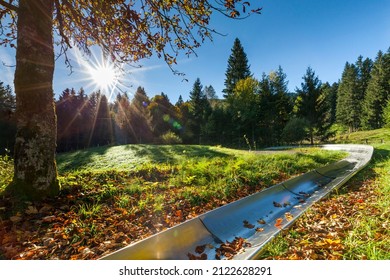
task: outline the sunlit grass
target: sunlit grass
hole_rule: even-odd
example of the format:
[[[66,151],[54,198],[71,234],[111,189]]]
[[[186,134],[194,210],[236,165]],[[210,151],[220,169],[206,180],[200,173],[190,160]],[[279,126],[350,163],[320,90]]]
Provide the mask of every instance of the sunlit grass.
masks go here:
[[[381,259],[390,259],[390,145],[386,144],[376,145],[378,151],[374,156],[372,167],[368,170],[374,178],[370,181],[371,191],[375,192],[375,200],[368,202],[368,206],[362,209],[361,213],[355,217],[351,221],[353,228],[347,236],[345,242],[346,248],[345,259],[370,259],[374,260]]]
[[[81,254],[88,253],[90,258],[95,258],[102,254],[143,238],[248,195],[291,177],[296,176],[344,157],[344,153],[311,148],[272,152],[257,153],[216,147],[179,145],[179,146],[126,145],[115,147],[102,147],[58,155],[59,179],[62,187],[57,198],[42,202],[21,202],[22,208],[11,207],[12,200],[3,200],[6,211],[0,210],[0,219],[20,218],[29,225],[29,231],[33,232],[35,243],[40,244],[43,239],[51,240],[54,231],[58,242],[70,242],[65,248],[56,247],[52,254],[53,258],[78,258]],[[12,180],[13,163],[9,160],[1,160],[0,167],[5,176],[0,178],[0,182],[5,186]],[[44,213],[29,214],[29,206]],[[7,228],[12,237],[14,230],[20,232],[17,228]],[[20,247],[22,251],[29,249]],[[36,221],[41,225],[37,228]],[[22,240],[19,246],[24,246]],[[77,248],[83,248],[81,253]],[[51,259],[51,255],[44,256]],[[29,233],[28,240],[32,239]]]

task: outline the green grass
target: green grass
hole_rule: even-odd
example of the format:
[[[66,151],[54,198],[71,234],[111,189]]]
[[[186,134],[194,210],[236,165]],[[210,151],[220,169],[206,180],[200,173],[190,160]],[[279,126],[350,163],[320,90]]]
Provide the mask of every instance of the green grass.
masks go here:
[[[376,150],[372,163],[362,175],[369,179],[368,183],[370,184],[371,189],[374,193],[373,200],[367,202],[367,206],[353,219],[351,219],[352,229],[346,237],[345,241],[346,251],[344,255],[344,259],[370,259],[375,260],[382,259],[390,259],[390,144],[378,144],[374,146]]]
[[[369,144],[372,145],[383,143],[390,142],[390,129],[386,128],[382,128],[380,129],[373,130],[367,131],[360,131],[351,133],[347,133],[339,135],[333,139],[332,138],[332,142],[341,143]]]
[[[84,258],[77,249],[81,244],[93,250],[94,254],[88,257],[96,258],[107,249],[102,249],[101,244],[116,244],[115,249],[124,241],[129,242],[147,237],[159,230],[173,226],[188,219],[292,177],[345,157],[344,153],[322,150],[318,148],[303,148],[283,151],[258,153],[217,147],[180,145],[176,146],[127,145],[114,147],[102,147],[58,155],[57,159],[61,189],[59,196],[51,200],[31,203],[22,202],[20,209],[9,199],[0,200],[0,219],[5,221],[17,216],[25,222],[6,229],[8,240],[12,240],[17,232],[26,232],[25,237],[11,242],[20,250],[18,254],[31,250],[24,245],[33,235],[36,243],[52,238],[53,231],[58,238],[58,242],[70,242],[68,247],[51,249],[51,256],[41,256],[28,251],[30,258]],[[1,158],[0,163],[0,196],[3,196],[3,191],[12,179],[13,164],[11,158]],[[51,205],[50,210],[44,210],[44,214],[29,214],[27,206],[38,210],[45,209],[46,205]],[[0,247],[0,258],[3,250],[4,258],[13,257],[6,242],[7,247]],[[55,220],[42,222],[42,216],[61,220],[60,224]]]
[[[155,207],[155,212],[161,212],[169,203],[183,199],[193,206],[208,202],[216,199],[221,201],[240,197],[269,186],[277,182],[313,169],[342,158],[345,154],[313,148],[302,148],[291,151],[263,154],[217,147],[203,146],[191,146],[179,145],[175,146],[133,145],[125,145],[113,147],[101,147],[69,153],[59,154],[57,158],[60,182],[62,186],[61,194],[66,194],[76,190],[86,194],[80,202],[86,209],[90,205],[100,204],[109,201],[114,203],[117,207],[143,211],[151,207]],[[1,170],[4,174],[0,180],[2,190],[12,179],[12,162],[8,159],[2,159]],[[85,209],[83,217],[91,210]]]

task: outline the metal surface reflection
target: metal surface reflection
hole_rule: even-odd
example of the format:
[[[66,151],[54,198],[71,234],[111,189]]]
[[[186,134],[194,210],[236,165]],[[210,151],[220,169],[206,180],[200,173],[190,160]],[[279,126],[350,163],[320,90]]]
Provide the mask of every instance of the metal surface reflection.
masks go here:
[[[241,241],[241,246],[251,244],[238,252],[231,254],[229,258],[238,259],[256,259],[264,246],[284,228],[288,227],[314,203],[325,196],[334,189],[341,186],[360,170],[367,165],[373,155],[373,147],[365,145],[323,145],[323,149],[339,150],[348,152],[350,156],[340,161],[314,170],[271,187],[265,190],[239,200],[206,213],[186,222],[131,245],[102,258],[106,260],[143,259],[188,259],[194,257],[212,259],[227,258],[218,254],[216,248],[221,247],[224,242],[230,242]]]

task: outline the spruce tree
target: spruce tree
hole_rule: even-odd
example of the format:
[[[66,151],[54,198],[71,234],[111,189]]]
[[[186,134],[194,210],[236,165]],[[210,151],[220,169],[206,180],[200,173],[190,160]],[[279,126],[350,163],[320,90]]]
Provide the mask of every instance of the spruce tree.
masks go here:
[[[247,56],[242,45],[241,44],[240,39],[236,38],[232,47],[230,56],[228,59],[228,66],[227,66],[225,82],[224,81],[225,89],[223,90],[224,94],[225,99],[226,98],[233,93],[236,84],[239,80],[247,78],[251,76],[250,67],[248,64]]]
[[[308,124],[310,141],[313,146],[314,143],[314,138],[316,137],[322,139],[326,137],[329,126],[326,117],[327,110],[326,105],[326,101],[325,97],[322,93],[321,88],[322,84],[318,77],[313,70],[309,67],[303,77],[303,81],[301,84],[301,88],[297,89],[297,93],[298,97],[296,102],[297,110],[297,116],[306,120]]]
[[[363,105],[363,115],[362,119],[363,125],[365,129],[376,129],[381,127],[384,125],[383,114],[383,110],[386,103],[390,96],[390,52],[385,54],[381,51],[379,51],[374,64],[373,68],[371,72],[371,78],[368,83],[367,90]]]
[[[194,135],[194,143],[201,144],[202,142],[202,135],[204,138],[203,132],[206,120],[207,120],[208,116],[211,112],[211,108],[207,98],[203,91],[203,87],[199,78],[198,77],[194,83],[192,91],[190,93],[190,101],[189,99],[191,118],[191,123],[190,127]]]
[[[16,101],[15,97],[12,92],[10,86],[4,86],[3,82],[0,82],[0,155],[8,151],[9,154],[13,149],[15,141],[16,127],[15,118],[14,114],[16,106]]]
[[[371,77],[371,71],[373,66],[373,62],[371,59],[367,58],[363,60],[363,56],[359,56],[355,64],[357,69],[358,81],[357,87],[358,89],[358,99],[361,103],[363,99],[364,99],[368,85],[369,81]]]
[[[153,137],[152,133],[151,122],[151,117],[148,109],[147,108],[150,102],[150,101],[143,87],[138,87],[131,102],[130,107],[130,120],[132,136],[134,143],[150,143]]]
[[[218,99],[218,97],[215,90],[212,85],[208,85],[210,86],[205,86],[204,89],[204,93],[207,98],[209,101]]]
[[[275,124],[277,114],[275,108],[275,101],[272,94],[270,82],[269,77],[263,72],[262,77],[259,83],[259,108],[258,110],[259,114],[258,118],[259,132],[259,137],[260,145],[265,146],[271,146],[277,143],[277,137],[275,134],[274,124]]]
[[[274,114],[274,134],[275,140],[279,141],[280,140],[283,129],[289,120],[292,109],[291,99],[290,99],[287,86],[288,86],[287,75],[283,71],[282,67],[280,65],[277,71],[272,71],[269,75],[269,80],[273,106]]]
[[[180,107],[184,102],[182,96],[183,95],[180,95],[177,102],[176,102],[175,106],[176,106]]]
[[[340,83],[338,89],[337,95],[336,118],[338,123],[344,125],[348,127],[350,132],[357,130],[360,126],[360,121],[362,105],[361,101],[359,100],[358,79],[358,72],[355,65],[347,62],[345,65]]]

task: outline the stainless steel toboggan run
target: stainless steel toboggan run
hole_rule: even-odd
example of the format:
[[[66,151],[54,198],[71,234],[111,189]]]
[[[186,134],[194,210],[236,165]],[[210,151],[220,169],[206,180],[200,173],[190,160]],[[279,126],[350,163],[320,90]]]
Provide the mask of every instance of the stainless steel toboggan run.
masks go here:
[[[246,248],[238,254],[234,255],[233,259],[238,260],[257,259],[262,248],[283,229],[288,227],[313,204],[325,196],[334,189],[340,187],[359,171],[367,165],[373,155],[373,147],[365,145],[323,145],[322,149],[346,151],[349,155],[344,159],[332,164],[322,167],[268,188],[264,190],[201,215],[197,217],[121,249],[102,258],[102,260],[134,260],[138,259],[149,260],[169,259],[174,260],[189,259],[189,253],[195,255],[196,248],[201,245],[208,244],[202,253],[207,255],[207,259],[215,259],[216,249],[224,242],[233,240],[238,237],[243,238],[251,246]],[[261,232],[254,227],[247,227],[242,225],[259,225],[258,220],[262,221]],[[279,220],[279,224],[275,227],[275,221]],[[287,213],[291,219],[286,219]]]

